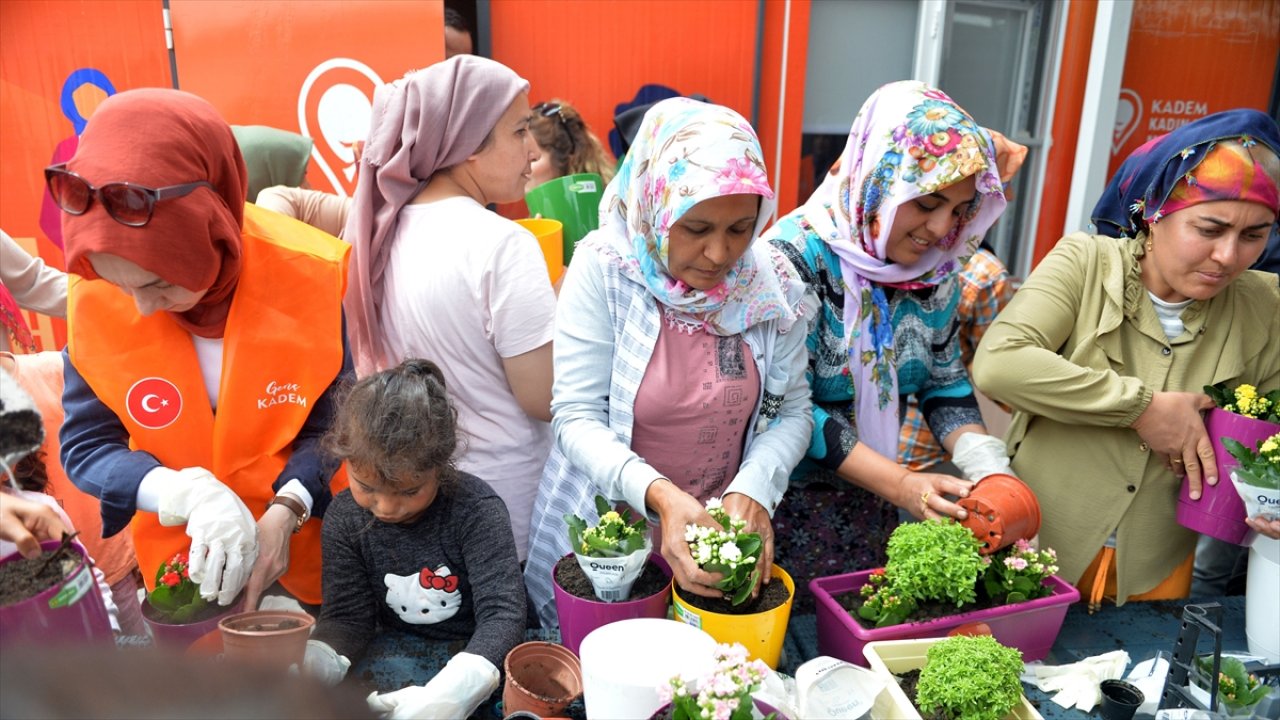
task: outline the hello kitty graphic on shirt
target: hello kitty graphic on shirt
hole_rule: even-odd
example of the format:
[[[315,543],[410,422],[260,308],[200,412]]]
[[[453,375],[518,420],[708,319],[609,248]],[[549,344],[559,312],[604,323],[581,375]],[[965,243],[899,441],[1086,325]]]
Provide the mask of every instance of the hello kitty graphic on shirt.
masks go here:
[[[448,567],[442,565],[434,571],[425,567],[418,574],[398,575],[389,573],[384,576],[384,583],[387,588],[386,603],[404,622],[416,625],[436,624],[448,620],[456,615],[462,602],[458,578],[452,575]]]

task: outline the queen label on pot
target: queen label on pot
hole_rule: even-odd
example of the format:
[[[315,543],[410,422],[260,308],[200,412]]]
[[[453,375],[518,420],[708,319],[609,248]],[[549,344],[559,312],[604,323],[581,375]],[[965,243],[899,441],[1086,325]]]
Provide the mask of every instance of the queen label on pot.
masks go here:
[[[591,582],[598,598],[606,602],[626,601],[636,580],[641,576],[652,546],[645,518],[632,521],[629,510],[615,511],[604,497],[597,495],[595,501],[600,520],[596,526],[588,526],[585,520],[573,514],[565,515],[571,547],[583,572]]]

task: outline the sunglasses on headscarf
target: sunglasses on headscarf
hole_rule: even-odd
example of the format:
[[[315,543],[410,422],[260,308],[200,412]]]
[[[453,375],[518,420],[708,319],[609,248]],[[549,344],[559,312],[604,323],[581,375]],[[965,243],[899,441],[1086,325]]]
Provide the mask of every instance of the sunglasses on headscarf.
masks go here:
[[[135,227],[145,226],[151,219],[157,202],[187,195],[202,187],[215,188],[209,181],[201,181],[159,188],[151,188],[127,182],[114,182],[95,187],[82,177],[66,168],[66,162],[45,168],[44,173],[49,193],[59,208],[71,215],[79,216],[87,212],[95,197],[112,219],[126,226]]]
[[[549,117],[556,116],[564,130],[570,141],[571,148],[568,154],[573,155],[576,151],[576,142],[574,138],[573,133],[563,113],[561,104],[544,102],[536,105],[531,110],[537,113],[544,117]]]

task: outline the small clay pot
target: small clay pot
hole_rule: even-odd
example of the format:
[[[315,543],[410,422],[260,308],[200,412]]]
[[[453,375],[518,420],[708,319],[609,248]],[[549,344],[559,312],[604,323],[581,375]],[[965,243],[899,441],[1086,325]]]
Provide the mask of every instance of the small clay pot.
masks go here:
[[[1101,682],[1100,687],[1102,697],[1101,714],[1104,720],[1130,720],[1145,700],[1142,691],[1134,685],[1126,681],[1117,679],[1109,679]]]
[[[987,555],[1014,544],[1019,539],[1030,540],[1038,533],[1041,519],[1040,509],[1035,494],[1025,483],[1010,475],[997,474],[984,477],[971,490],[968,496],[957,501],[958,505],[966,510],[968,515],[961,524],[968,528],[983,545],[980,554]]]
[[[294,664],[301,667],[305,654],[306,646],[315,618],[305,613],[280,611],[260,610],[240,613],[222,618],[218,626],[222,634],[224,658],[232,661],[256,664],[284,671]]]
[[[506,714],[525,711],[544,717],[560,714],[570,703],[582,693],[583,681],[580,662],[577,656],[563,646],[550,642],[532,641],[519,644],[509,652],[504,661],[505,683],[503,693],[503,707]]]

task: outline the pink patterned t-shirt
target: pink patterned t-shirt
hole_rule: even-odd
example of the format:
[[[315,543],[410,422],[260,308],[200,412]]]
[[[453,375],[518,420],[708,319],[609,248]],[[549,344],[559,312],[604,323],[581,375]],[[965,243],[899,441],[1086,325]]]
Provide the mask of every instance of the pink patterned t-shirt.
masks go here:
[[[676,320],[665,309],[658,340],[635,399],[631,449],[680,488],[702,501],[721,496],[738,471],[747,430],[760,395],[760,377],[748,344],[741,335],[720,337]]]

